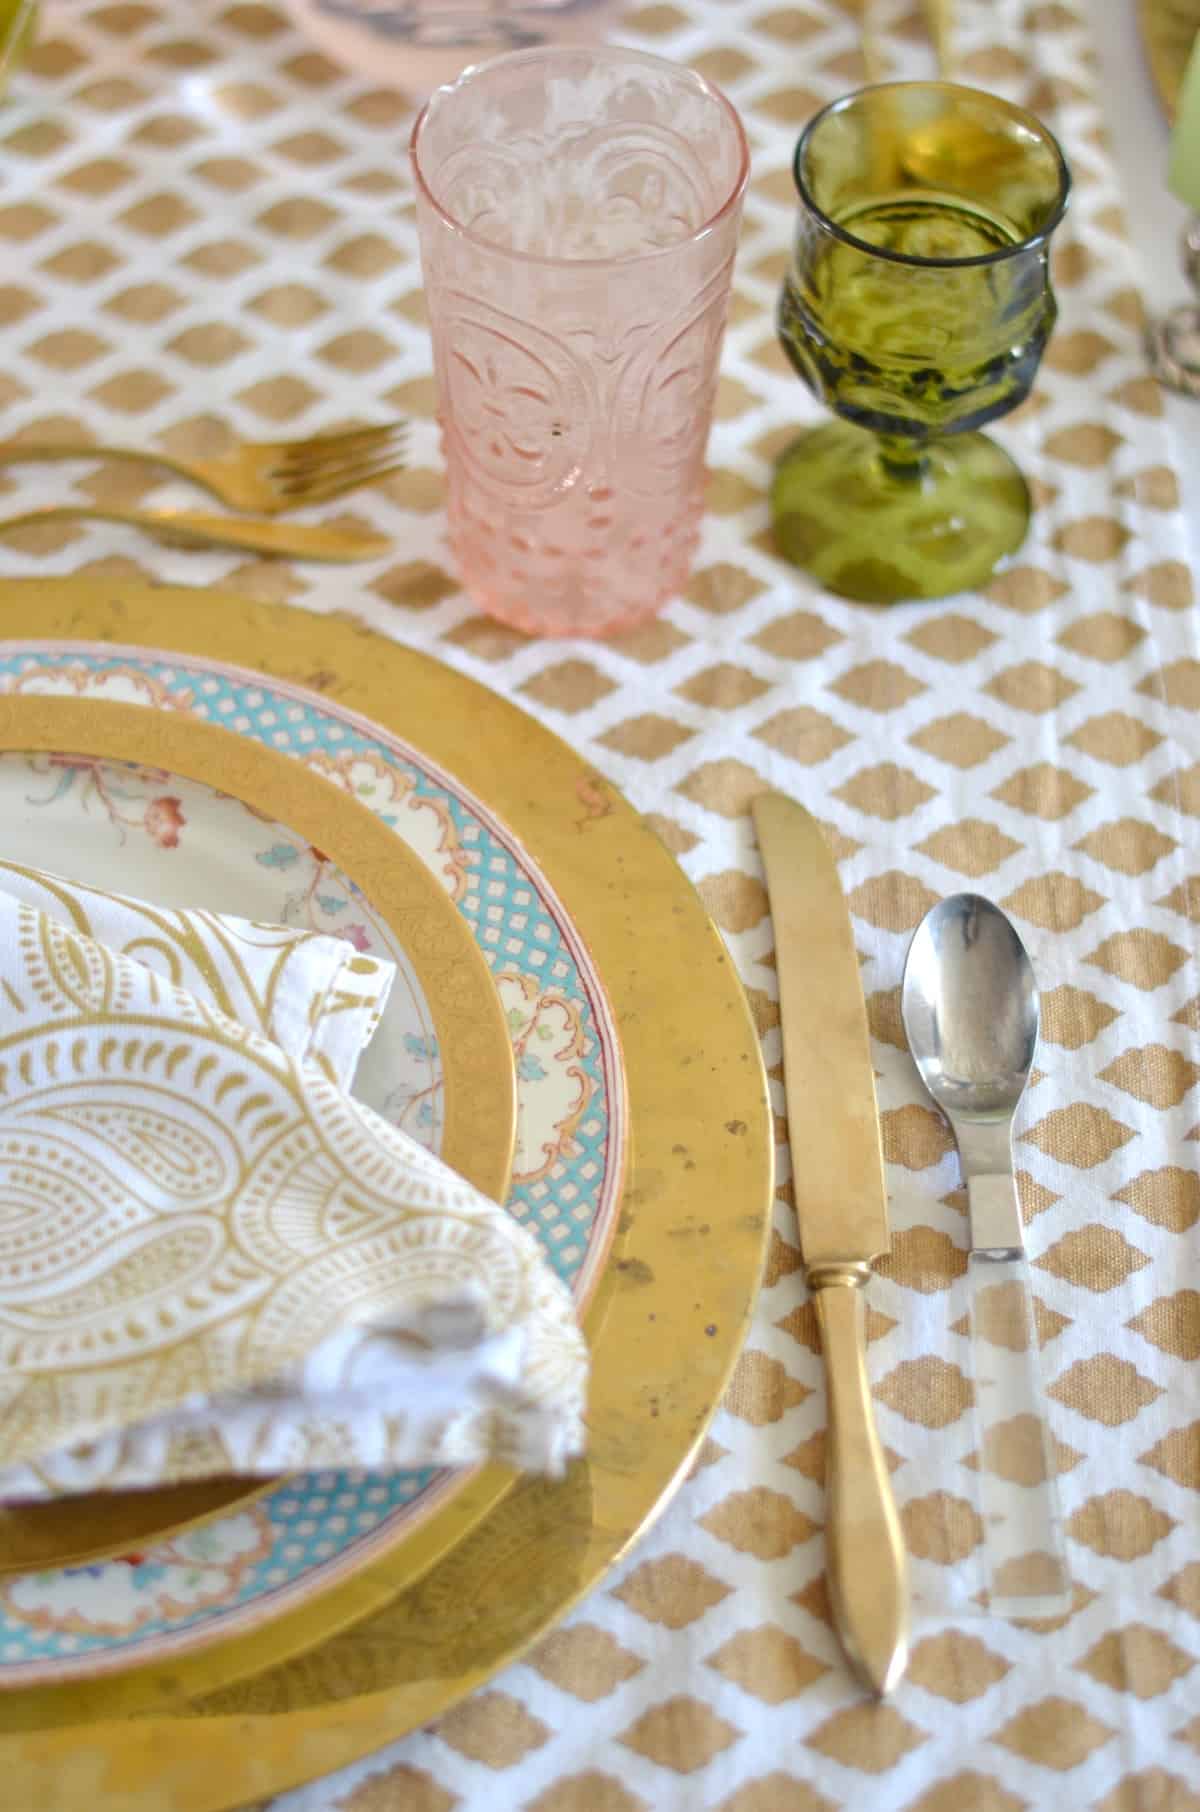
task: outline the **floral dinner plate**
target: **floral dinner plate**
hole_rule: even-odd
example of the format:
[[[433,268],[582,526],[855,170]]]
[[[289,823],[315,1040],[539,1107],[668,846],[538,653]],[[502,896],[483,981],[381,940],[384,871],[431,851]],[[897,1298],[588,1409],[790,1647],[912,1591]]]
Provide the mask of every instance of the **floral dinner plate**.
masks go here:
[[[261,808],[279,768],[262,754],[248,763],[239,748],[241,795],[153,767],[103,761],[89,754],[0,747],[0,855],[8,860],[67,873],[75,881],[165,904],[224,910],[236,901],[240,916],[341,935],[357,949],[387,957],[398,970],[386,1010],[355,1076],[357,1096],[496,1197],[507,1189],[515,1124],[511,1046],[489,973],[466,928],[432,875],[406,848],[387,847],[388,885],[377,903],[319,848]],[[214,1512],[262,1495],[262,1482],[216,1479],[152,1491],[122,1491],[0,1507],[0,1574],[36,1571],[165,1540]],[[50,696],[7,700],[0,725],[0,742],[30,740],[62,725],[63,701]],[[334,819],[340,847],[358,864],[365,818],[357,807],[349,815],[316,777],[289,771],[287,777]],[[208,733],[214,761],[228,748],[225,732]]]
[[[363,1068],[362,1091],[436,1147],[444,1114],[435,1048],[414,955],[389,938],[381,915],[317,848],[196,755],[190,773],[162,745],[233,731],[250,752],[257,747],[337,804],[336,788],[366,807],[454,905],[500,997],[517,1071],[518,1125],[510,1207],[530,1223],[559,1272],[584,1299],[599,1272],[618,1189],[622,1125],[618,1058],[602,991],[568,926],[488,813],[411,753],[329,707],[251,674],[140,650],[25,644],[0,646],[0,745],[23,744],[0,765],[0,822],[10,800],[18,822],[0,841],[4,854],[46,865],[50,817],[71,828],[74,878],[111,885],[113,853],[118,850],[124,891],[346,931],[404,963],[403,1007],[379,1061]],[[139,1541],[132,1554],[0,1577],[0,1686],[48,1683],[156,1661],[247,1631],[340,1581],[405,1540],[458,1488],[457,1474],[321,1474],[295,1478],[159,1541]],[[97,724],[122,718],[121,765],[106,758]],[[49,726],[36,749],[12,722],[39,711]]]

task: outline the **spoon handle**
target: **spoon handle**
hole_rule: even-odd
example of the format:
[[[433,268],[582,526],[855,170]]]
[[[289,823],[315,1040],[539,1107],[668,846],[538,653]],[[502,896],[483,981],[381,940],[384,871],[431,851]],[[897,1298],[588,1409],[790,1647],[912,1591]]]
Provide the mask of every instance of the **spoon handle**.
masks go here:
[[[967,1178],[973,1242],[968,1261],[971,1336],[978,1433],[977,1457],[984,1524],[984,1559],[989,1609],[998,1616],[1044,1618],[1062,1614],[1072,1605],[1052,1441],[1048,1425],[1029,1263],[1024,1249],[1014,1178],[1009,1174]]]

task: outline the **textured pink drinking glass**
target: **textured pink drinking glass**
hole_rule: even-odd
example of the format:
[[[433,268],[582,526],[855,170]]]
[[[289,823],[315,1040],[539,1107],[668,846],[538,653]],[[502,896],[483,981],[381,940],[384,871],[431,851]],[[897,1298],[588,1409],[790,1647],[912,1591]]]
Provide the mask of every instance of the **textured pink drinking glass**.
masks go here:
[[[696,73],[656,57],[620,49],[558,47],[513,53],[474,67],[432,96],[411,137],[419,226],[446,463],[449,534],[465,585],[483,610],[529,633],[596,636],[617,631],[653,614],[683,586],[698,542],[705,481],[705,457],[749,157],[744,131],[729,100]]]

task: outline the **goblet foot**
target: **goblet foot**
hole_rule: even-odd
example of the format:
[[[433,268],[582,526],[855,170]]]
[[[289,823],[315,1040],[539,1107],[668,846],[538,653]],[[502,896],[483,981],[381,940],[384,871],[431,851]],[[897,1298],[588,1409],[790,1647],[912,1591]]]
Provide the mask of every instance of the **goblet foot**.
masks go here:
[[[845,421],[836,421],[805,434],[782,455],[770,493],[775,542],[785,557],[835,593],[858,601],[880,604],[941,597],[980,586],[1025,539],[1031,508],[1027,485],[1013,460],[981,432],[961,433],[926,448],[907,467],[883,455],[878,437]]]

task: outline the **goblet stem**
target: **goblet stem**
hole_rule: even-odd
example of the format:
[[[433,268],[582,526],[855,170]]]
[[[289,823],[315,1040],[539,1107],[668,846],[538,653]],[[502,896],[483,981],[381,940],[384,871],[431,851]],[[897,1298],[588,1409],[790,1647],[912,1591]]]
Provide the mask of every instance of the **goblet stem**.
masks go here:
[[[908,437],[879,434],[876,438],[877,457],[880,474],[884,482],[925,489],[931,480],[933,471],[929,449]]]

